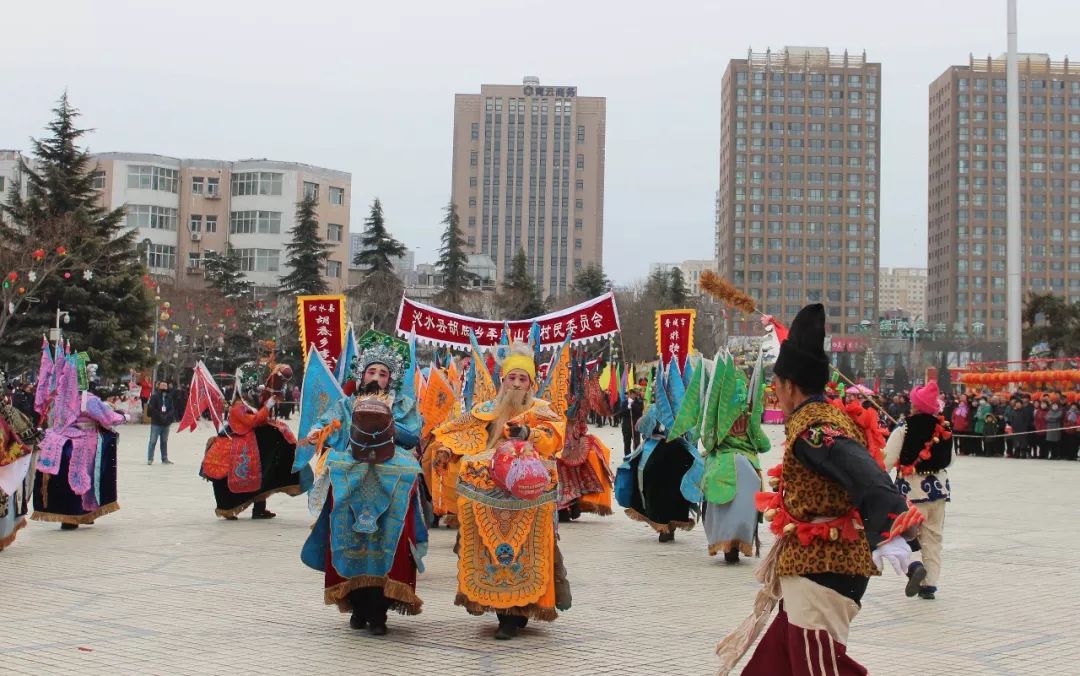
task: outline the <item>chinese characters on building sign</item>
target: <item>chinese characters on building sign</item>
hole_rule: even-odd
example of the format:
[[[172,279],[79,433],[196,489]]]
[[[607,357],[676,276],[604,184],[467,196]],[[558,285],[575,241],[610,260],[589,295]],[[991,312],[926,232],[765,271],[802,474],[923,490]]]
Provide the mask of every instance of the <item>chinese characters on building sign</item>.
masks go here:
[[[562,98],[572,98],[576,97],[576,87],[552,87],[525,85],[523,88],[523,94],[526,96],[546,96]]]

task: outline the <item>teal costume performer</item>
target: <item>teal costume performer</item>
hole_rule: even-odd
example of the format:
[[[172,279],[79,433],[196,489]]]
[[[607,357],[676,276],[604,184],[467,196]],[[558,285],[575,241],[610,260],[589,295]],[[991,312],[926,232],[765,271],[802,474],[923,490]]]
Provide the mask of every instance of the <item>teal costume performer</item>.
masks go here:
[[[388,609],[405,614],[419,614],[422,602],[415,592],[417,572],[422,571],[422,558],[426,552],[428,538],[418,487],[421,468],[411,450],[418,442],[421,426],[412,391],[412,361],[408,344],[372,331],[360,340],[360,354],[353,364],[353,373],[360,382],[358,394],[342,397],[316,421],[304,442],[318,444],[312,502],[320,514],[302,550],[301,559],[310,567],[324,572],[324,603],[352,613],[350,624],[355,630],[367,627],[372,635],[385,635]],[[382,366],[384,387],[377,377]],[[305,457],[311,458],[310,449],[304,449]]]
[[[653,401],[637,425],[646,441],[622,464],[617,473],[615,491],[617,503],[624,507],[628,517],[646,523],[658,533],[660,542],[674,541],[675,529],[693,529],[702,497],[700,485],[704,464],[695,450],[689,434],[668,434],[675,422],[675,413],[681,408],[686,386],[676,360],[672,360],[666,375],[658,370],[653,392]],[[687,374],[692,379],[693,367],[688,363]]]

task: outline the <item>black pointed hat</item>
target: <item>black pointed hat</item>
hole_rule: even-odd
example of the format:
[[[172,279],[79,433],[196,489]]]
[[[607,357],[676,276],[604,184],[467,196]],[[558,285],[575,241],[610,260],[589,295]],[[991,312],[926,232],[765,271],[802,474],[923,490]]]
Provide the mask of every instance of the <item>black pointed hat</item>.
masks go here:
[[[775,375],[785,380],[794,381],[806,394],[815,394],[823,391],[829,379],[831,362],[824,349],[825,329],[825,310],[822,304],[818,303],[805,306],[792,321],[787,338],[781,345],[778,359],[775,363],[773,369]]]

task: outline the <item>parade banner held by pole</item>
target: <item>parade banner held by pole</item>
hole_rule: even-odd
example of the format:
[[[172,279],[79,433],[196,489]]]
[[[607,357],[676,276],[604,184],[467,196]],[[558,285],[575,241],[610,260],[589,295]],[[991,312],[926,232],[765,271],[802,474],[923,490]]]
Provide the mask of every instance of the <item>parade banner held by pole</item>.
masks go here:
[[[674,356],[678,358],[680,370],[685,370],[686,359],[693,350],[693,339],[696,310],[692,309],[676,309],[656,311],[656,332],[657,350],[665,370]]]
[[[302,352],[306,364],[308,350],[312,345],[317,349],[331,372],[334,372],[342,352],[345,334],[345,295],[310,295],[297,297],[299,333]]]
[[[414,330],[418,341],[466,350],[470,348],[470,333],[475,334],[478,345],[488,347],[499,345],[504,327],[509,327],[510,339],[523,342],[528,340],[533,321],[539,325],[539,341],[543,348],[557,347],[569,335],[573,335],[571,343],[575,345],[608,338],[620,330],[619,320],[614,295],[608,293],[573,307],[534,318],[507,322],[474,318],[449,312],[403,297],[396,324],[397,334],[407,336]]]

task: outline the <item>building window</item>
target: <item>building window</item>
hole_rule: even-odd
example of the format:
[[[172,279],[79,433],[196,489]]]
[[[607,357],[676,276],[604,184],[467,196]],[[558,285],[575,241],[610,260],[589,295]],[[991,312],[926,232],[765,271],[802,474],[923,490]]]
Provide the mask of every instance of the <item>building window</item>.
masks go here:
[[[204,190],[204,177],[191,177],[191,190],[192,194],[199,195],[203,194]]]
[[[214,177],[208,177],[206,180],[206,195],[209,197],[216,197],[220,195],[220,178]]]
[[[469,179],[469,186],[472,187],[476,187],[477,185],[477,177],[475,176],[470,176]]]
[[[479,123],[475,122],[471,124],[471,140],[479,140]]]
[[[585,143],[585,126],[580,124],[577,128],[577,143]]]
[[[127,225],[131,228],[146,228],[173,231],[177,231],[178,210],[173,208],[144,205],[127,205],[126,210]]]
[[[344,203],[345,189],[343,188],[329,187],[329,200],[331,205],[343,205]]]
[[[174,270],[176,265],[176,247],[170,245],[150,244],[146,252],[148,265],[151,269]]]
[[[341,274],[342,264],[338,261],[328,260],[327,262],[326,273],[329,278],[340,278]]]
[[[282,195],[282,174],[269,172],[243,172],[232,175],[231,194],[235,196],[256,195],[271,195],[278,196]]]
[[[582,239],[578,238],[577,237],[574,241],[574,248],[577,249],[582,249],[583,244]]]
[[[472,208],[476,208],[476,198],[474,197],[470,197],[468,202],[468,206]]]
[[[92,177],[93,181],[91,186],[96,190],[104,190],[105,186],[105,172],[101,171],[94,171]],[[0,193],[2,193],[4,189],[4,178],[0,176]]]
[[[270,234],[280,234],[281,212],[259,211],[252,210],[250,211],[234,211],[230,213],[229,233],[234,234],[249,234],[253,233]]]
[[[156,190],[175,193],[177,192],[179,172],[176,170],[147,165],[129,165],[128,170],[128,189],[137,189]]]
[[[577,154],[576,159],[576,168],[580,170],[584,168],[584,154]]]
[[[319,185],[316,183],[305,181],[303,183],[303,195],[304,199],[311,199],[318,203],[319,197]]]
[[[188,260],[187,267],[190,269],[197,269],[202,267],[202,258],[200,252],[188,252]]]
[[[191,215],[189,219],[189,228],[190,232],[201,232],[202,228],[202,215]]]
[[[575,210],[579,210],[583,209],[583,200],[581,199],[576,199],[575,202]]]
[[[334,242],[341,242],[343,234],[343,226],[339,224],[332,224],[328,224],[328,229],[327,240]]]
[[[210,233],[217,233],[217,223],[218,217],[215,215],[207,215],[205,218],[205,232]]]
[[[279,259],[280,251],[271,249],[253,249],[237,249],[236,251],[240,261],[240,266],[241,270],[249,272],[277,272],[279,268]]]

